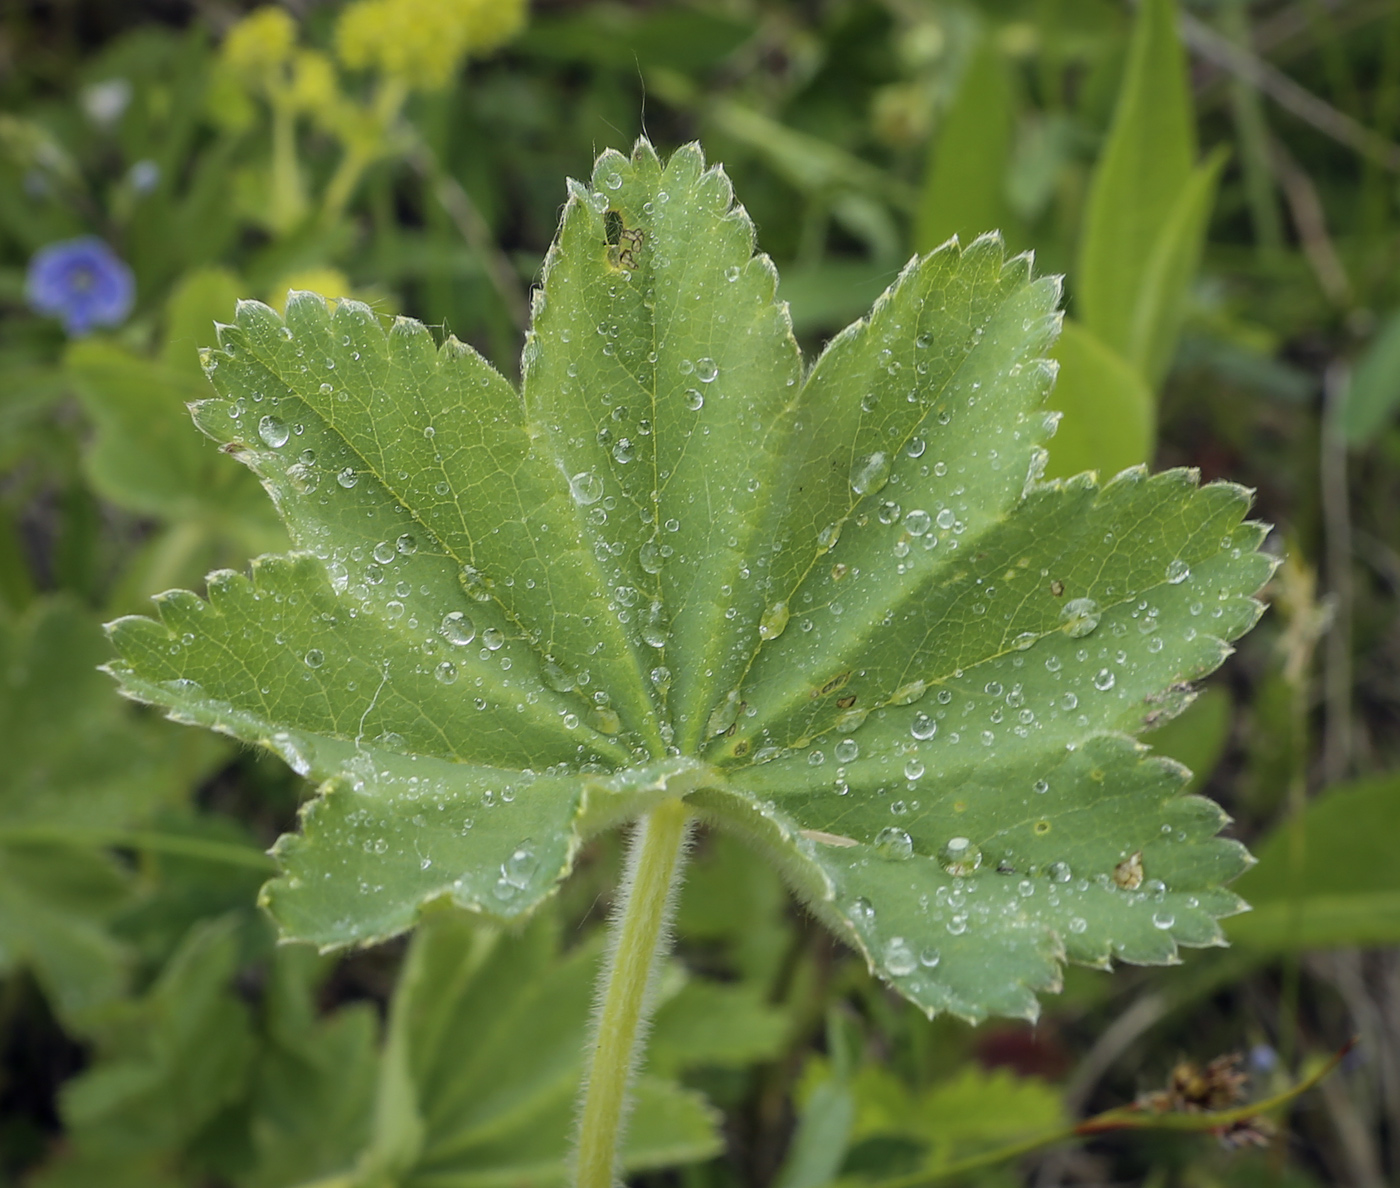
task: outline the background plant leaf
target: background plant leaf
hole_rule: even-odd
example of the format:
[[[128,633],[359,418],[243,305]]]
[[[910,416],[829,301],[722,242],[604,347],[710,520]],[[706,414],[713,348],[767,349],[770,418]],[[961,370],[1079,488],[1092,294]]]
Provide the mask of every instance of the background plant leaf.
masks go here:
[[[1015,114],[1014,96],[1007,66],[993,36],[983,35],[972,52],[957,93],[944,116],[932,147],[916,216],[915,245],[919,252],[928,252],[956,234],[966,242],[991,228],[1009,233],[1007,222],[1010,211],[1005,196],[1008,162],[1011,153]]]
[[[1059,366],[1053,401],[1064,415],[1052,445],[1047,475],[1065,478],[1093,469],[1109,477],[1128,467],[1149,462],[1153,451],[1156,415],[1154,394],[1136,369],[1089,330],[1073,320],[1066,320],[1054,354]]]
[[[175,803],[190,779],[204,770],[217,751],[191,735],[181,740],[162,723],[143,719],[113,699],[97,668],[106,651],[98,624],[74,602],[59,598],[35,602],[18,620],[0,616],[0,734],[6,739],[6,762],[0,774],[0,965],[31,967],[56,1007],[70,1018],[82,1015],[123,991],[130,957],[109,926],[129,903],[133,889],[129,871],[100,848],[115,833],[148,820],[158,807]]]
[[[1241,891],[1248,896],[1254,910],[1229,924],[1230,939],[1243,947],[1276,951],[1391,944],[1400,936],[1400,880],[1386,848],[1400,818],[1400,781],[1392,776],[1379,776],[1330,788],[1308,804],[1299,822],[1283,821],[1259,846],[1260,865],[1241,880]],[[1295,837],[1301,845],[1297,861],[1294,856]]]
[[[600,949],[591,943],[560,957],[555,923],[546,912],[516,942],[503,945],[495,931],[478,929],[463,913],[439,911],[427,916],[414,938],[393,1007],[381,1073],[375,1130],[352,1182],[367,1185],[550,1185],[564,1182],[574,1123],[574,1104]],[[700,1160],[720,1150],[713,1113],[702,1097],[665,1078],[643,1076],[621,1161],[632,1172]]]
[[[1146,0],[1136,17],[1124,78],[1109,133],[1091,183],[1075,274],[1078,317],[1107,344],[1132,360],[1139,304],[1158,244],[1190,180],[1196,156],[1196,139],[1184,52],[1177,33],[1173,0]]]

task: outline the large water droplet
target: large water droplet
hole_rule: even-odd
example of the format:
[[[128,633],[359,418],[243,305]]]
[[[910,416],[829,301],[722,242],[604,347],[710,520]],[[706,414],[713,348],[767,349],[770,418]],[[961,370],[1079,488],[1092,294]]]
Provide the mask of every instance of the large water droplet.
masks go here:
[[[927,688],[926,682],[922,679],[917,679],[897,688],[890,698],[890,703],[894,705],[907,705],[916,703],[925,695]]]
[[[897,977],[903,977],[914,972],[918,964],[912,949],[902,937],[894,937],[889,940],[883,950],[884,965],[890,974]]]
[[[570,480],[570,488],[574,499],[580,506],[589,506],[597,502],[603,495],[604,485],[602,479],[589,470],[575,474]]]
[[[456,666],[453,662],[444,660],[436,667],[434,675],[439,682],[446,685],[456,682],[458,674]]]
[[[859,745],[853,738],[844,738],[837,743],[834,749],[835,758],[841,763],[850,763],[859,757]]]
[[[937,732],[937,721],[924,713],[919,713],[914,717],[910,730],[912,736],[917,740],[925,741],[934,737]]]
[[[760,619],[758,627],[760,638],[764,640],[770,640],[775,639],[782,635],[790,619],[790,611],[786,601],[780,601],[769,606],[764,612]]]
[[[879,492],[887,484],[890,473],[890,462],[887,454],[882,451],[876,451],[857,460],[852,467],[849,476],[850,485],[856,494],[862,496]]]
[[[923,535],[929,530],[933,523],[932,518],[928,512],[921,509],[915,509],[908,512],[904,518],[904,528],[912,536],[918,537]]]
[[[884,858],[895,860],[902,860],[910,858],[914,851],[912,838],[905,830],[895,827],[886,827],[877,834],[874,843],[877,852]]]
[[[1094,687],[1100,691],[1108,691],[1114,686],[1116,678],[1114,673],[1109,668],[1103,668],[1094,676],[1093,681]]]
[[[319,649],[314,648],[307,651],[304,656],[304,662],[306,666],[312,669],[317,669],[321,667],[324,662],[324,653]]]
[[[471,643],[476,635],[476,629],[473,621],[462,612],[456,611],[448,613],[443,619],[440,628],[440,633],[450,642],[459,646],[465,646]]]
[[[1072,638],[1081,638],[1090,634],[1098,627],[1102,617],[1099,606],[1094,600],[1087,598],[1075,598],[1066,603],[1059,614],[1064,632]]]
[[[945,871],[956,877],[964,877],[973,873],[980,867],[982,855],[980,849],[966,837],[952,837],[940,850],[938,855],[939,861]]]
[[[1166,572],[1166,581],[1170,584],[1178,584],[1186,580],[1190,575],[1189,565],[1181,559],[1175,559],[1169,563]]]
[[[258,427],[259,435],[266,444],[274,448],[279,448],[287,443],[290,436],[289,427],[282,421],[273,415],[265,415],[260,419]]]
[[[347,489],[352,488],[358,483],[358,475],[354,468],[347,466],[338,472],[336,477],[339,485]]]
[[[696,361],[695,370],[696,377],[703,383],[713,382],[719,374],[719,369],[713,358],[703,357]]]
[[[477,602],[486,602],[492,599],[492,581],[479,570],[472,566],[466,564],[462,569],[459,575],[459,581],[467,595]]]

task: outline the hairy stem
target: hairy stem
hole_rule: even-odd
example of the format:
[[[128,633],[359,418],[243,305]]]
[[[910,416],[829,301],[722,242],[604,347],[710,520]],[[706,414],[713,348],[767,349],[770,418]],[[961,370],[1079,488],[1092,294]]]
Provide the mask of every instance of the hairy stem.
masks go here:
[[[639,823],[633,838],[626,875],[620,893],[620,905],[613,922],[612,946],[603,976],[601,1001],[585,1084],[576,1155],[576,1188],[613,1188],[628,1105],[628,1089],[648,1009],[653,974],[667,931],[689,823],[688,809],[680,798],[663,802]]]

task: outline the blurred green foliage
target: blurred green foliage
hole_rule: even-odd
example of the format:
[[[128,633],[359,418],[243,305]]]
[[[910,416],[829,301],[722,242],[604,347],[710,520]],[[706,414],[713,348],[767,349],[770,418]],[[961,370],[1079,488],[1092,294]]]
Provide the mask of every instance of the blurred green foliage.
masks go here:
[[[1237,886],[1259,909],[1230,925],[1235,948],[1112,979],[1078,970],[1038,1029],[931,1022],[895,1001],[791,905],[774,877],[722,838],[702,837],[691,869],[633,1145],[636,1177],[705,1186],[895,1181],[1160,1084],[1177,1060],[1250,1050],[1259,1093],[1358,1030],[1364,1047],[1262,1157],[1233,1155],[1206,1138],[1127,1136],[977,1174],[980,1182],[1230,1185],[1377,1182],[1400,1173],[1397,992],[1400,874],[1387,849],[1397,807],[1400,547],[1400,11],[1364,0],[1117,4],[1106,0],[749,0],[539,3],[515,36],[454,5],[434,39],[397,36],[392,4],[360,2],[360,41],[340,30],[345,4],[309,4],[242,24],[238,5],[83,3],[0,7],[0,732],[7,750],[0,791],[0,1183],[66,1186],[559,1183],[568,1125],[565,1063],[577,1061],[599,919],[617,874],[613,843],[596,843],[551,910],[521,936],[490,935],[446,913],[412,940],[333,961],[273,945],[253,899],[271,865],[259,850],[290,825],[305,788],[277,764],[160,721],[119,701],[96,666],[109,657],[98,623],[285,543],[252,476],[190,428],[183,405],[208,393],[196,353],[243,294],[280,302],[290,286],[355,296],[449,329],[500,361],[516,356],[528,295],[558,218],[562,179],[645,130],[664,149],[698,136],[734,176],[809,348],[867,309],[912,252],[993,230],[1067,279],[1051,473],[1182,463],[1250,483],[1288,561],[1270,591],[1271,613],[1197,705],[1147,740],[1190,766],[1262,860]],[[75,342],[25,306],[25,266],[39,247],[80,234],[100,234],[134,269],[138,305],[122,328]],[[515,1063],[489,1051],[517,997],[550,998],[548,1032],[522,1034]],[[487,1115],[513,1083],[518,1105]]]

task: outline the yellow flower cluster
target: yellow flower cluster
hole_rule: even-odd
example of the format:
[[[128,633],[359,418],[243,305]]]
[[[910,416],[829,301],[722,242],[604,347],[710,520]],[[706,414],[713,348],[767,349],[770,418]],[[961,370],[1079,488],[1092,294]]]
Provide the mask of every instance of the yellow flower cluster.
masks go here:
[[[280,73],[290,60],[295,49],[298,33],[295,21],[283,8],[266,6],[256,10],[233,26],[223,44],[223,56],[226,63],[246,79],[261,83],[267,76]]]
[[[526,0],[356,0],[342,12],[336,31],[337,51],[342,62],[353,69],[374,68],[417,89],[437,89],[446,85],[465,57],[483,55],[500,47],[520,30],[526,18]]]
[[[256,10],[231,28],[222,46],[222,65],[249,93],[261,96],[291,110],[325,118],[334,110],[341,95],[334,65],[326,55],[317,51],[298,47],[298,27],[292,16],[280,7],[266,6]]]

